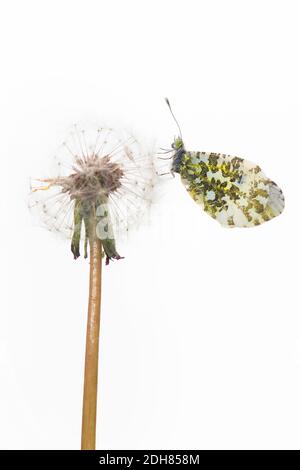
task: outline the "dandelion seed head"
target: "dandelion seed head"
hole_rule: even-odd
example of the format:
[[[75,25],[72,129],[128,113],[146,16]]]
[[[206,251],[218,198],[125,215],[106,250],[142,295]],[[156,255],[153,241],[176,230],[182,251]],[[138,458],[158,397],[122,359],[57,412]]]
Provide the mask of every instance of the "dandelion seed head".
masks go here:
[[[53,160],[54,166],[50,177],[33,179],[29,202],[30,209],[42,225],[50,230],[67,237],[71,238],[74,230],[74,209],[76,201],[87,202],[98,200],[105,201],[109,209],[110,219],[116,237],[121,237],[133,227],[139,226],[151,205],[152,196],[156,174],[156,170],[153,161],[153,153],[142,147],[135,137],[125,131],[117,131],[111,128],[94,127],[84,128],[76,123],[71,129],[67,137],[59,148]]]

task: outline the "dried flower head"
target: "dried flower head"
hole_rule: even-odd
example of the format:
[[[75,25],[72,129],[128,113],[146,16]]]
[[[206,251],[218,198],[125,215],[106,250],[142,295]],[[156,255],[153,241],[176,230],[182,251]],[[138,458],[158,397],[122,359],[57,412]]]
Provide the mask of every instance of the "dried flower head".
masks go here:
[[[127,231],[131,225],[138,224],[151,202],[156,175],[152,154],[144,151],[134,137],[126,133],[119,133],[112,129],[103,128],[91,130],[80,129],[76,124],[72,129],[68,138],[61,147],[55,159],[55,176],[41,179],[37,179],[33,181],[29,204],[30,209],[37,212],[40,220],[50,230],[72,237],[71,248],[75,259],[80,256],[80,242],[84,231],[85,237],[85,257],[87,257],[87,246],[93,223],[97,237],[101,239],[108,263],[110,259],[121,259],[115,247],[115,237]]]

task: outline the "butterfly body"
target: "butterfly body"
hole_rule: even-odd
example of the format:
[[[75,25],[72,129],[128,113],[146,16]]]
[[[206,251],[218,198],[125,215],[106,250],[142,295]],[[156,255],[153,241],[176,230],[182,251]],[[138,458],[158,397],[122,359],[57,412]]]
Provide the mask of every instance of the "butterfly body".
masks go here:
[[[186,151],[181,138],[176,138],[171,146],[174,150],[172,166],[172,172],[179,174],[184,185],[191,196],[208,214],[219,222],[222,226],[231,228],[236,227],[249,227],[259,225],[280,214],[284,207],[284,197],[280,188],[264,174],[259,166],[241,158],[217,153]]]

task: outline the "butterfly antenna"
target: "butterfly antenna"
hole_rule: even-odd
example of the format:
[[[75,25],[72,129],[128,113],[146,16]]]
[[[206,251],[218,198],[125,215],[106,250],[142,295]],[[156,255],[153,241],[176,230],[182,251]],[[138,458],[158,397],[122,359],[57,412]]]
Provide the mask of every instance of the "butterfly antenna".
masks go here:
[[[178,128],[180,135],[181,140],[182,138],[182,134],[181,129],[177,120],[173,112],[168,98],[165,98],[165,100],[173,118]]]

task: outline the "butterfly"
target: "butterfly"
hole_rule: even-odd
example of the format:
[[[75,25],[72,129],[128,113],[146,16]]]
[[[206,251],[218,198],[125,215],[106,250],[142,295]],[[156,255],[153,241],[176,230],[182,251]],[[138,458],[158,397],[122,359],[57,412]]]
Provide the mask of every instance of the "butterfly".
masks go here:
[[[208,214],[223,226],[231,228],[238,227],[252,227],[268,221],[282,213],[285,204],[283,192],[276,183],[268,178],[263,172],[259,166],[245,159],[224,154],[195,151],[186,151],[182,137],[181,130],[172,110],[168,98],[166,102],[178,127],[180,136],[175,138],[170,149],[164,153],[174,152],[171,157],[172,161],[171,174],[177,173],[181,176],[181,180],[190,195],[204,210]]]

